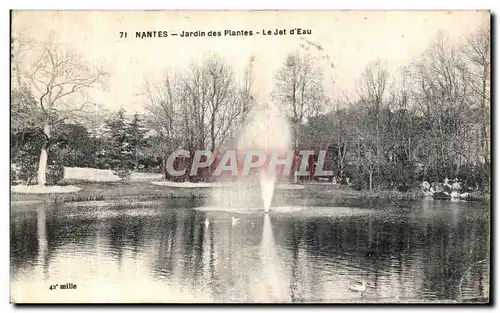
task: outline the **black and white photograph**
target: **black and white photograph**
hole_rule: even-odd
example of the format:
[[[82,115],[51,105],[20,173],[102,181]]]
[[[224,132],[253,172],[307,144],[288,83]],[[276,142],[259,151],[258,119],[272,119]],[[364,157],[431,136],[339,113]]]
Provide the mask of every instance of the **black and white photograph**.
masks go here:
[[[10,14],[10,302],[14,304],[64,303],[265,304],[490,304],[491,265],[491,32],[492,14],[486,10],[427,11],[381,10],[12,10]]]

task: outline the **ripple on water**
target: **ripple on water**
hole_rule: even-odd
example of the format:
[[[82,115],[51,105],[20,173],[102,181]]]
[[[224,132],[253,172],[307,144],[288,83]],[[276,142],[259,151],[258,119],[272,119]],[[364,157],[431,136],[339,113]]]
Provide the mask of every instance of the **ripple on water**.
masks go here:
[[[329,217],[348,216],[373,213],[373,210],[353,207],[326,207],[304,206],[277,206],[270,209],[270,214],[281,214],[296,213],[299,215],[309,217]],[[228,212],[242,214],[248,213],[249,214],[260,213],[258,212],[264,213],[264,209],[261,207],[227,207],[206,206],[194,208],[195,210],[209,212]]]
[[[127,199],[125,200],[110,200],[90,201],[74,202],[66,203],[65,206],[70,207],[74,207],[97,208],[101,208],[118,207],[116,206],[125,207],[125,206],[135,208],[138,206],[144,207],[148,206],[152,206],[162,204],[162,200],[155,200],[147,201],[145,200],[135,201]]]
[[[65,217],[70,218],[87,217],[85,218],[96,217],[101,219],[121,216],[139,217],[148,216],[155,216],[162,213],[161,201],[87,201],[83,202],[77,202],[64,204],[66,208]]]
[[[132,209],[120,208],[114,209],[108,208],[104,210],[95,209],[69,212],[65,214],[65,218],[79,218],[83,217],[87,218],[91,218],[93,217],[101,219],[113,218],[121,216],[134,217],[145,217],[156,216],[161,214],[161,210],[157,209],[147,208],[142,208]]]

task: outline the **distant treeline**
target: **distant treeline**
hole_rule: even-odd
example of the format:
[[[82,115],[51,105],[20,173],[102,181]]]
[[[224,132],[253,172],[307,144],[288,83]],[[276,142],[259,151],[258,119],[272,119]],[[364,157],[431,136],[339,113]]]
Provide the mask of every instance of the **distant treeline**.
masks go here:
[[[293,149],[327,150],[327,164],[339,181],[351,183],[361,189],[391,189],[406,190],[416,187],[424,180],[431,182],[457,178],[470,188],[490,190],[490,29],[487,25],[456,43],[450,43],[444,34],[438,34],[423,53],[406,67],[391,71],[383,59],[369,63],[352,92],[327,97],[324,74],[326,68],[336,68],[323,50],[312,43],[302,44],[300,50],[290,53],[274,76],[275,82],[272,98],[288,117],[293,133]],[[133,170],[165,172],[165,163],[168,156],[176,149],[222,151],[232,147],[252,108],[256,106],[253,69],[254,56],[249,58],[243,77],[238,77],[231,67],[214,54],[199,62],[193,62],[184,72],[172,74],[167,68],[163,80],[145,84],[141,98],[144,104],[145,114],[126,117],[124,110],[113,113],[91,110],[85,106],[89,101],[76,101],[72,92],[93,88],[107,76],[101,71],[94,72],[76,62],[71,54],[56,53],[58,47],[53,45],[39,47],[41,57],[36,71],[23,68],[22,41],[13,50],[15,88],[12,92],[11,158],[19,169],[13,172],[13,179],[27,183],[53,183],[61,177],[57,168],[64,166],[90,167],[112,169],[124,178]],[[199,179],[188,176],[182,179]]]

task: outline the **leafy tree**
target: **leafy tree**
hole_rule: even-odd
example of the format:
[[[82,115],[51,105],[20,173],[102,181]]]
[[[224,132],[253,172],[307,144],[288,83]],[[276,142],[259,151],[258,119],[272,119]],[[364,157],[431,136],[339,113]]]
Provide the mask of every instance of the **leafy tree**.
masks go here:
[[[57,154],[56,158],[62,162],[64,166],[73,167],[98,167],[98,154],[100,151],[99,139],[92,137],[87,128],[81,124],[75,123],[63,123],[54,134],[54,148],[50,150]],[[50,162],[51,157],[49,157]]]
[[[46,182],[46,174],[49,148],[52,142],[53,133],[65,120],[74,119],[80,115],[87,113],[87,109],[94,104],[85,92],[101,85],[106,74],[103,70],[94,66],[89,66],[78,54],[67,47],[61,49],[51,41],[40,44],[34,42],[26,38],[18,38],[13,42],[12,52],[14,61],[16,82],[18,86],[24,86],[32,92],[36,101],[36,110],[31,110],[26,114],[24,123],[38,125],[43,133],[45,139],[39,153],[39,162],[37,183],[43,186]]]
[[[42,147],[44,139],[43,135],[39,129],[29,128],[25,128],[15,133],[11,133],[11,164],[13,165],[12,172],[12,180],[21,182],[22,184],[29,185],[36,182],[38,159],[38,151]]]
[[[144,126],[142,121],[137,113],[135,113],[132,120],[128,125],[126,130],[127,134],[127,138],[132,154],[132,160],[134,168],[138,168],[140,159],[143,158],[143,151],[147,146],[147,141],[145,137],[148,130]]]
[[[10,150],[11,162],[13,166],[11,170],[11,182],[18,181],[24,184],[31,184],[36,181],[38,154],[39,149],[41,149],[44,141],[43,132],[38,123],[39,112],[36,106],[36,100],[30,90],[24,86],[14,88],[11,92],[11,131]]]
[[[115,116],[107,120],[105,124],[106,128],[107,142],[105,150],[105,155],[108,167],[116,172],[117,175],[124,178],[130,174],[130,169],[133,168],[132,147],[129,140],[129,135],[127,122],[124,115],[125,111],[122,109],[117,112]]]

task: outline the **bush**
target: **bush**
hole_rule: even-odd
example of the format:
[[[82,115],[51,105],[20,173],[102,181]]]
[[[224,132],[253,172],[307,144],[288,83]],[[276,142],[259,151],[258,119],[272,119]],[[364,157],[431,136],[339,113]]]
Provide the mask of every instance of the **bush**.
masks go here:
[[[10,186],[17,185],[19,181],[17,177],[18,177],[18,170],[15,166],[11,166],[10,173]]]
[[[129,169],[125,168],[120,168],[113,171],[113,174],[117,175],[118,177],[125,180],[129,178],[132,172]]]
[[[460,166],[457,172],[457,177],[464,186],[473,188],[480,187],[478,188],[485,187],[489,188],[490,183],[489,180],[490,171],[489,164],[476,164],[478,165],[470,164],[466,164]]]
[[[22,184],[27,185],[35,184],[37,175],[39,158],[40,158],[40,153],[44,143],[44,135],[39,131],[35,129],[26,129],[13,135],[11,145],[11,162],[16,164],[16,168],[13,172],[14,180]]]
[[[46,180],[46,184],[49,185],[57,185],[64,177],[64,168],[62,164],[61,163],[57,163],[52,165],[47,166]]]
[[[358,191],[364,190],[368,190],[369,188],[369,176],[366,174],[362,173],[358,173],[358,175],[354,176],[350,181],[353,185],[353,189],[354,189]]]
[[[17,180],[21,183],[25,185],[30,185],[36,183],[36,180],[38,168],[38,156],[31,154],[27,151],[20,151],[16,159],[17,159],[16,164],[18,167],[17,171],[15,171],[15,180]]]

